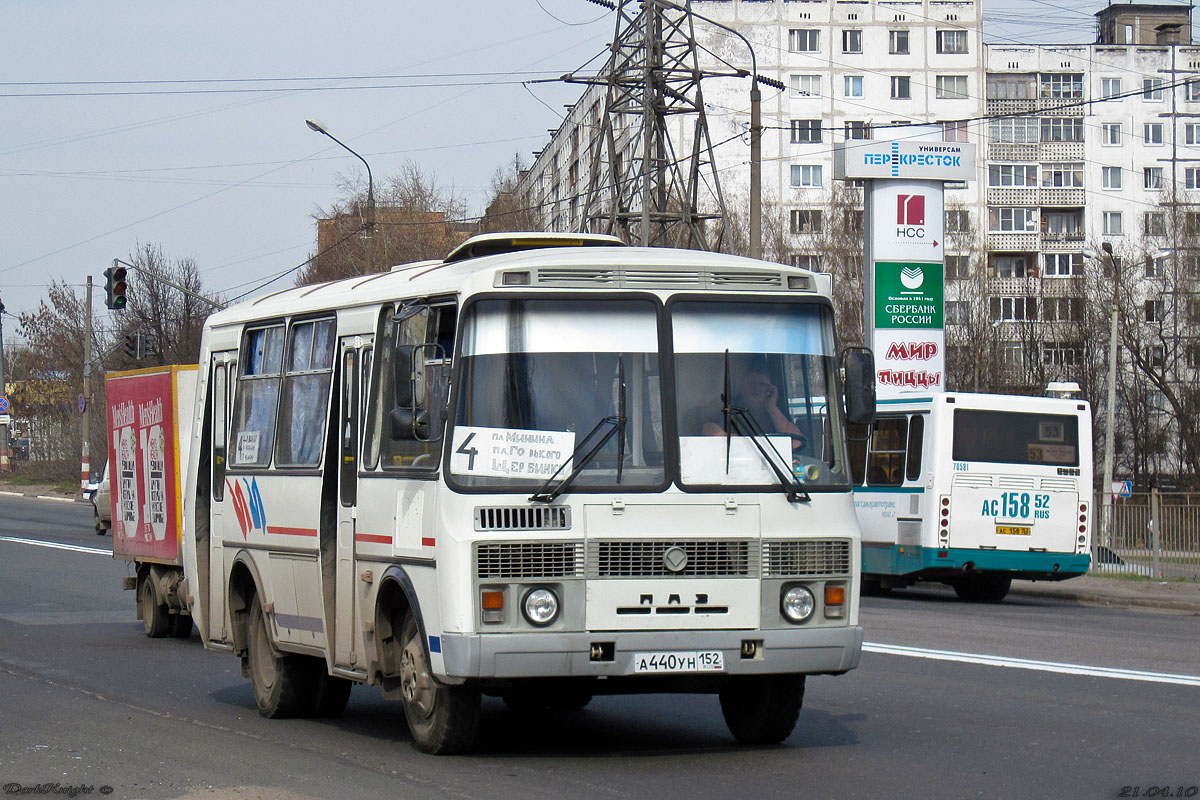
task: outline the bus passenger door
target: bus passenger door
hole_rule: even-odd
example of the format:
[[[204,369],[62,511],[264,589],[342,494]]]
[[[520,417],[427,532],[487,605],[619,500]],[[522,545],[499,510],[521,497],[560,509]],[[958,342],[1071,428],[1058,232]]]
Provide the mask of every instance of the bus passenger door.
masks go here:
[[[338,474],[338,491],[335,580],[335,606],[336,622],[334,626],[333,659],[336,666],[351,669],[357,667],[358,655],[355,650],[356,632],[359,622],[358,600],[356,586],[356,556],[357,488],[359,465],[363,369],[359,361],[371,352],[369,347],[364,348],[362,337],[343,337],[339,350],[341,361],[337,422],[339,432],[336,459]]]
[[[228,636],[224,558],[223,506],[225,501],[230,392],[236,373],[236,352],[213,353],[211,366],[212,382],[212,403],[211,440],[203,445],[210,447],[211,480],[210,525],[207,590],[209,594],[208,639],[212,641],[224,641]]]

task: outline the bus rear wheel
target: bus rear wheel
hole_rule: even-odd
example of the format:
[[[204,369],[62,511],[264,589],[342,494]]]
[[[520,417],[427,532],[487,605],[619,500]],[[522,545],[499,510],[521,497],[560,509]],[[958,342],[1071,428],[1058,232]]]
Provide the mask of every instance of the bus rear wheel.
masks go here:
[[[1002,601],[1008,593],[1011,587],[1011,578],[973,576],[958,579],[953,584],[954,591],[958,597],[964,601],[982,603],[996,603]]]
[[[315,687],[315,674],[306,656],[286,655],[278,652],[272,643],[260,600],[256,594],[250,605],[249,620],[247,664],[257,706],[261,715],[268,718],[285,718],[302,716],[311,711]]]
[[[804,675],[736,676],[719,694],[720,706],[728,728],[738,742],[750,745],[777,744],[787,738],[794,729],[802,706],[806,680]]]
[[[467,687],[440,684],[432,673],[415,618],[407,614],[402,628],[400,666],[401,690],[406,718],[415,746],[424,752],[435,754],[449,754],[467,752],[473,747],[480,717],[481,703],[480,693]]]

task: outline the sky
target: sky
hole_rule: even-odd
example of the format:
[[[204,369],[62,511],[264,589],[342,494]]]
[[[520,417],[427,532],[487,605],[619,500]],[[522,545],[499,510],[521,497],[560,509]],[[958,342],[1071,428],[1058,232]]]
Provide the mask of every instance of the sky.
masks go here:
[[[338,4],[293,0],[238,2],[0,0],[0,295],[9,313],[4,318],[5,345],[21,342],[15,314],[36,311],[53,279],[71,284],[82,295],[87,274],[95,283],[93,309],[98,326],[112,323],[103,298],[103,270],[144,243],[159,245],[169,259],[194,258],[207,291],[230,297],[289,286],[291,275],[258,289],[315,252],[315,213],[342,198],[341,185],[364,177],[361,162],[304,124],[313,117],[370,163],[377,185],[412,160],[477,214],[483,210],[492,174],[519,152],[528,164],[581,87],[540,81],[583,67],[602,53],[613,32],[612,12],[585,0],[443,0],[437,3],[367,0]],[[985,4],[985,39],[1001,42],[1092,42],[1097,3],[1077,0],[1007,0]]]

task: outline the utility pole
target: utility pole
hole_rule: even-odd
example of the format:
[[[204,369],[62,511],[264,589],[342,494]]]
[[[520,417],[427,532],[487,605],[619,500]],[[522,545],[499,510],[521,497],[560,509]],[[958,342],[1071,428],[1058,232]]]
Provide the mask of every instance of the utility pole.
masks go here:
[[[708,52],[728,69],[701,69],[690,1],[648,0],[592,0],[615,10],[615,30],[607,63],[597,76],[564,75],[563,81],[604,86],[603,110],[599,127],[592,138],[588,181],[580,193],[583,209],[576,224],[578,229],[610,233],[637,244],[720,250],[729,219],[716,168],[701,87],[704,77],[746,77],[747,71],[730,66],[719,56]],[[678,125],[680,141],[677,147],[668,123],[686,118],[691,126]],[[710,221],[719,225],[715,235],[705,227]]]
[[[82,413],[81,432],[82,438],[81,461],[81,490],[85,489],[90,479],[90,420],[92,404],[92,395],[90,386],[92,365],[92,333],[93,329],[92,316],[92,277],[89,273],[86,284],[85,321],[83,332],[83,348]]]

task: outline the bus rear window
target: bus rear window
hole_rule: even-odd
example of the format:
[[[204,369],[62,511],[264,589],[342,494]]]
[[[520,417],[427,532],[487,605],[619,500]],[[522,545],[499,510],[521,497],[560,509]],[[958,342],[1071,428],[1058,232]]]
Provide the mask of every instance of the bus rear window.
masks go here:
[[[957,461],[1066,466],[1077,466],[1079,461],[1078,420],[1075,416],[964,409],[954,411],[954,433],[952,457]]]

